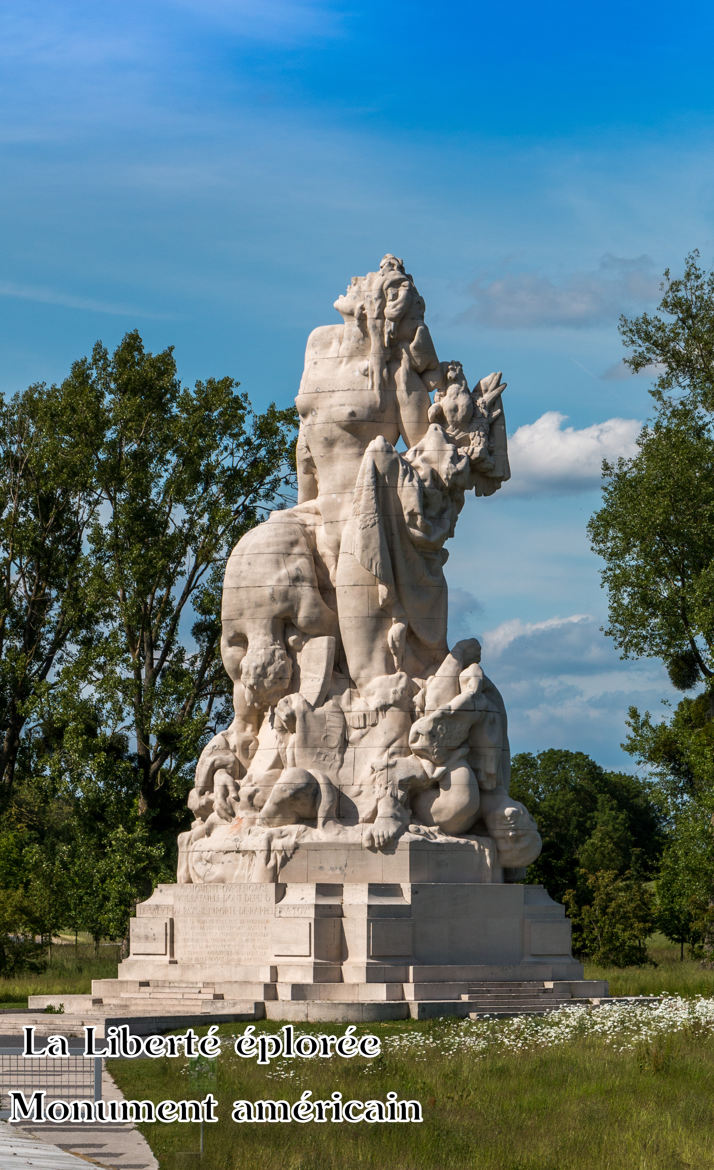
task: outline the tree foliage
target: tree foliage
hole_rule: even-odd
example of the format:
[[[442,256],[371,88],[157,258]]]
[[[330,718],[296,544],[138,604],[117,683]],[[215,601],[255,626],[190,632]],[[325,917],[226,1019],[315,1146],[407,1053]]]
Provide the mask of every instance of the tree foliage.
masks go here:
[[[659,313],[621,320],[621,335],[632,352],[624,361],[635,372],[651,368],[656,375],[651,394],[656,405],[656,417],[640,434],[637,453],[630,459],[604,464],[603,505],[588,525],[593,548],[604,560],[602,579],[609,596],[609,632],[625,656],[652,656],[664,661],[674,685],[686,691],[714,674],[714,426],[714,273],[703,272],[696,251],[687,257],[683,276],[674,278],[666,270]]]
[[[190,388],[181,385],[171,348],[154,355],[145,351],[139,333],[128,333],[112,355],[98,342],[90,357],[77,361],[60,387],[32,387],[3,406],[0,454],[8,472],[0,500],[3,590],[0,606],[0,701],[6,734],[1,763],[6,794],[14,782],[18,758],[24,752],[24,775],[36,770],[43,748],[88,725],[90,740],[121,741],[133,769],[140,804],[159,832],[172,833],[188,786],[187,772],[212,721],[227,722],[228,683],[220,661],[220,591],[223,567],[231,547],[274,503],[291,481],[295,412],[273,407],[257,415],[232,378],[209,379]]]
[[[220,593],[225,560],[236,541],[292,490],[295,412],[271,406],[258,414],[230,376],[181,385],[171,348],[151,355],[136,332],[127,334],[112,355],[99,342],[59,386],[34,386],[0,404],[0,805],[3,815],[0,885],[17,891],[16,919],[22,906],[33,905],[36,932],[49,935],[61,926],[109,936],[122,935],[136,898],[146,895],[157,878],[171,879],[176,832],[184,816],[191,773],[203,742],[230,719],[230,685],[220,662]]]
[[[8,976],[22,970],[40,970],[44,964],[43,948],[36,938],[39,924],[31,898],[21,890],[14,888],[4,889],[0,888],[0,975]]]
[[[89,532],[95,594],[105,613],[102,647],[92,649],[95,689],[107,708],[114,703],[118,726],[131,734],[142,803],[159,829],[175,831],[176,805],[182,806],[187,786],[184,770],[197,759],[200,741],[212,717],[227,724],[228,683],[220,659],[220,594],[224,563],[234,543],[262,517],[290,480],[294,411],[269,407],[263,415],[255,414],[231,377],[197,382],[191,390],[179,384],[172,350],[147,355],[137,333],[128,334],[112,356],[98,344],[90,359],[74,364],[69,381],[95,403],[103,421],[95,455],[95,476],[101,503]]]
[[[701,953],[712,929],[711,894],[712,873],[714,869],[714,829],[711,818],[695,802],[678,816],[675,830],[663,855],[656,884],[658,928],[673,942],[680,944],[682,955],[685,943],[693,953]]]
[[[0,399],[0,649],[0,801],[6,803],[11,797],[18,761],[37,712],[37,700],[68,661],[95,617],[87,587],[91,567],[86,549],[88,531],[99,505],[99,491],[93,475],[93,436],[97,422],[94,402],[85,400],[76,386],[66,383],[59,387],[36,385],[6,401]]]
[[[712,677],[714,669],[714,549],[714,439],[709,421],[682,405],[643,429],[638,441],[638,453],[631,459],[604,465],[603,506],[590,521],[589,530],[593,546],[606,563],[601,578],[609,599],[609,633],[626,657],[651,656],[664,661],[674,685],[684,690]]]
[[[524,753],[514,756],[511,792],[533,812],[543,840],[542,854],[527,870],[527,880],[542,883],[555,900],[565,902],[572,923],[574,951],[603,964],[627,965],[647,961],[646,940],[655,919],[648,879],[655,875],[664,840],[664,811],[653,788],[633,775],[605,770],[584,753],[553,749],[536,754]]]
[[[542,855],[528,868],[528,880],[542,883],[554,899],[561,901],[566,891],[583,884],[582,871],[593,873],[604,869],[621,875],[636,868],[644,877],[653,876],[664,841],[662,810],[651,787],[636,777],[623,773],[606,771],[584,753],[551,749],[537,754],[521,753],[513,758],[511,793],[525,804],[536,819],[543,842]]]
[[[687,257],[681,277],[665,271],[659,312],[621,320],[621,334],[631,353],[625,360],[633,371],[652,370],[655,416],[639,436],[637,453],[630,459],[604,465],[603,505],[589,523],[592,545],[605,561],[602,577],[609,599],[609,632],[625,657],[648,656],[662,660],[674,686],[685,692],[699,688],[699,693],[682,699],[668,720],[654,721],[649,713],[630,709],[627,748],[657,781],[667,813],[669,841],[663,859],[658,885],[660,926],[672,941],[700,945],[714,957],[714,871],[710,821],[714,811],[714,272],[705,272],[695,251]]]
[[[585,899],[579,898],[574,891],[567,891],[564,900],[573,924],[573,951],[587,956],[602,966],[619,966],[642,965],[648,961],[647,940],[656,922],[654,899],[648,886],[635,874],[618,875],[614,870],[600,870],[586,875],[589,896]]]
[[[686,258],[682,277],[672,277],[670,269],[665,270],[659,312],[621,319],[620,330],[625,345],[633,352],[624,360],[634,373],[652,368],[656,374],[652,395],[659,408],[666,411],[674,400],[696,410],[714,412],[714,271],[708,273],[700,266],[700,251],[694,250]]]

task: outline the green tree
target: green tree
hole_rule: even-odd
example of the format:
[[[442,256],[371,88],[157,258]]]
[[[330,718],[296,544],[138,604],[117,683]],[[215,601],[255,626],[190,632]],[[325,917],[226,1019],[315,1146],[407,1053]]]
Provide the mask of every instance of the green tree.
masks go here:
[[[604,560],[602,579],[609,598],[610,633],[625,656],[651,656],[663,660],[675,686],[685,691],[704,681],[705,686],[714,674],[714,538],[714,275],[703,271],[696,250],[687,257],[681,278],[665,271],[659,313],[621,319],[620,331],[631,353],[624,361],[634,372],[650,369],[657,374],[650,392],[656,407],[655,419],[641,431],[635,456],[603,465],[603,505],[588,524],[593,548]]]
[[[153,883],[153,875],[163,859],[163,850],[160,844],[152,843],[145,820],[141,820],[130,828],[119,826],[109,837],[98,871],[96,894],[97,911],[96,915],[100,936],[115,939],[123,939],[127,932],[130,918],[139,899],[149,897]]]
[[[693,840],[686,832],[685,825],[680,822],[677,833],[664,853],[656,885],[657,905],[657,925],[667,938],[680,945],[680,958],[683,958],[685,943],[694,950],[703,937],[708,910],[712,847],[707,840],[707,832],[699,830]]]
[[[543,842],[542,854],[528,869],[527,880],[542,883],[555,900],[562,901],[566,890],[579,889],[583,899],[587,899],[589,888],[583,874],[609,869],[621,875],[635,869],[645,877],[654,874],[664,839],[662,810],[650,786],[634,776],[605,770],[584,753],[551,749],[537,754],[521,753],[513,758],[511,793],[525,804],[536,819]]]
[[[0,762],[7,804],[19,772],[25,809],[40,792],[57,785],[58,758],[61,763],[63,797],[86,784],[87,762],[108,754],[118,772],[102,767],[104,799],[112,805],[114,788],[136,800],[151,829],[172,845],[200,745],[216,725],[229,722],[229,685],[220,660],[220,595],[223,567],[231,547],[292,485],[295,412],[273,407],[256,414],[232,378],[210,379],[191,388],[181,385],[171,348],[157,354],[146,353],[139,334],[133,331],[111,354],[98,342],[89,358],[76,362],[61,386],[33,387],[4,406],[0,418],[0,452],[5,478],[0,477],[0,653],[0,726],[6,729]]]
[[[650,772],[656,779],[672,818],[692,799],[711,806],[714,789],[714,722],[711,717],[709,694],[703,692],[693,697],[685,697],[677,705],[669,719],[657,722],[647,713],[642,714],[632,707],[628,716],[628,739],[625,746]]]
[[[292,446],[295,435],[295,411],[270,408],[256,415],[232,378],[197,382],[192,389],[180,385],[171,348],[153,356],[145,351],[138,333],[127,334],[113,355],[97,344],[90,359],[75,363],[68,380],[79,393],[96,401],[103,418],[102,439],[95,453],[95,474],[101,505],[89,534],[96,595],[106,614],[101,652],[92,647],[93,686],[107,708],[115,704],[117,724],[130,733],[141,808],[148,813],[154,830],[173,836],[201,741],[212,721],[227,724],[229,687],[220,659],[220,590],[226,557],[238,538],[259,520],[292,480]]]
[[[624,361],[635,372],[653,368],[657,374],[651,394],[658,406],[666,410],[673,401],[680,401],[691,407],[709,412],[714,411],[714,271],[707,272],[700,266],[700,251],[694,250],[685,259],[684,271],[681,277],[672,277],[670,270],[666,269],[661,287],[662,295],[658,313],[641,315],[635,318],[621,318],[620,330],[624,343],[632,352]]]
[[[640,965],[648,961],[647,939],[656,922],[653,897],[649,888],[637,875],[630,873],[621,876],[613,871],[601,870],[585,876],[590,896],[584,901],[572,891],[566,891],[564,900],[573,925],[573,948],[576,954],[584,954],[603,966],[611,965],[620,966]]]
[[[123,935],[136,900],[146,895],[156,880],[171,880],[176,832],[184,816],[191,773],[204,740],[230,720],[230,685],[220,662],[220,591],[225,560],[233,544],[278,501],[291,498],[296,417],[293,409],[255,412],[233,378],[209,379],[190,388],[180,384],[171,348],[151,355],[136,332],[127,335],[112,355],[99,343],[59,386],[35,386],[0,405],[0,811],[0,886],[18,894],[7,912],[14,921],[34,904],[34,932],[50,936],[60,927],[89,930],[94,937]],[[18,924],[8,926],[8,956],[14,936],[25,938]],[[15,963],[27,949],[24,944],[13,951]]]
[[[30,898],[19,889],[0,889],[0,975],[9,976],[23,969],[40,970],[45,964],[43,948],[36,940],[39,926],[34,907]]]
[[[642,431],[634,457],[603,466],[603,505],[589,523],[592,546],[604,560],[602,579],[609,596],[609,632],[625,657],[651,656],[664,662],[674,686],[685,692],[698,688],[697,694],[683,698],[669,719],[654,721],[649,713],[630,709],[627,749],[656,778],[666,805],[670,838],[660,881],[660,913],[670,937],[684,945],[691,931],[701,930],[705,950],[714,958],[714,868],[702,869],[699,861],[714,811],[714,490],[714,272],[705,272],[695,251],[687,257],[681,277],[665,273],[659,312],[621,320],[621,334],[631,353],[625,360],[634,372],[651,369],[655,377],[651,393],[655,406],[654,418]],[[696,893],[691,881],[697,872]]]
[[[93,475],[93,458],[98,424],[96,402],[84,398],[76,385],[57,386],[36,385],[8,400],[0,399],[0,805],[5,809],[12,795],[18,761],[34,728],[38,697],[52,685],[54,677],[71,661],[78,641],[96,620],[86,586],[90,570],[85,548],[89,529],[97,510],[99,494]]]
[[[639,857],[633,844],[632,829],[628,812],[619,806],[611,794],[600,793],[597,798],[597,803],[591,832],[577,853],[577,859],[582,869],[591,873],[609,870],[621,873],[628,869],[633,859],[633,853]]]
[[[593,549],[603,558],[602,582],[609,596],[609,624],[607,630],[625,657],[653,656],[664,662],[674,685],[684,690],[711,679],[714,671],[714,546],[714,441],[710,419],[689,405],[680,403],[663,409],[662,415],[640,433],[636,455],[603,466],[603,506],[590,521],[589,528]]]
[[[591,519],[589,528],[593,547],[604,559],[603,582],[610,600],[610,633],[625,656],[653,656],[665,662],[674,685],[684,690],[711,679],[714,668],[714,614],[711,602],[714,583],[714,428],[714,272],[703,271],[696,250],[687,257],[681,278],[665,271],[659,313],[621,319],[620,330],[630,354],[624,361],[634,372],[652,369],[656,376],[650,392],[656,407],[655,420],[643,429],[634,458],[604,465],[603,506]]]

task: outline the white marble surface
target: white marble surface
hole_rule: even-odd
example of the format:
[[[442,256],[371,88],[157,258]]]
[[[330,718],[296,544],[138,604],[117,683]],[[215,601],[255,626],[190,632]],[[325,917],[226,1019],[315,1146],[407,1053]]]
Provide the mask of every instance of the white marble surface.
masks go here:
[[[375,271],[354,279],[334,304],[342,322],[318,327],[309,335],[296,405],[300,418],[297,452],[299,495],[297,507],[275,512],[240,540],[226,566],[222,607],[222,656],[234,688],[235,719],[203,750],[189,802],[195,823],[180,839],[179,883],[276,882],[284,864],[310,840],[383,852],[411,830],[429,829],[435,842],[474,833],[490,840],[496,858],[487,880],[499,881],[537,857],[541,842],[531,816],[508,792],[510,767],[505,702],[480,665],[481,649],[474,637],[449,648],[446,636],[448,595],[442,564],[467,495],[490,496],[509,476],[500,371],[479,379],[471,389],[459,361],[440,361],[424,318],[425,305],[402,261],[388,253]],[[498,560],[492,549],[488,569],[491,583]]]

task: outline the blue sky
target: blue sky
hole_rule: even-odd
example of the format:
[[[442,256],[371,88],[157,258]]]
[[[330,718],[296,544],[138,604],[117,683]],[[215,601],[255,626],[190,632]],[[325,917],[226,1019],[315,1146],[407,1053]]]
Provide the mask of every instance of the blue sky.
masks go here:
[[[625,375],[617,316],[654,308],[663,268],[677,269],[693,246],[711,266],[714,241],[714,8],[699,2],[678,10],[660,3],[539,4],[313,3],[309,0],[125,0],[120,6],[49,0],[6,0],[0,10],[0,208],[0,389],[7,393],[36,380],[57,380],[99,337],[110,347],[136,326],[151,349],[173,344],[183,379],[232,373],[257,404],[289,401],[298,386],[307,331],[335,318],[330,305],[352,275],[372,269],[386,250],[403,256],[427,302],[427,318],[441,358],[459,357],[472,380],[494,369],[504,369],[514,479],[495,497],[468,503],[448,563],[454,636],[476,631],[484,637],[486,667],[507,698],[514,749],[581,748],[609,767],[623,765],[624,711],[633,702],[656,710],[670,687],[656,662],[622,663],[600,631],[606,607],[583,527],[597,504],[600,458],[627,452],[649,409],[648,378]]]

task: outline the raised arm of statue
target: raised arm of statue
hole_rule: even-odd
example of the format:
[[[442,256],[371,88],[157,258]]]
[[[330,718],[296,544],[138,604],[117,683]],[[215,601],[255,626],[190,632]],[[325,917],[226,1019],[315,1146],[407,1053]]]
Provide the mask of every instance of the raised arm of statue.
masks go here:
[[[413,331],[407,326],[407,335],[402,342],[401,362],[395,376],[396,391],[400,423],[400,432],[408,448],[416,445],[423,437],[429,425],[430,392],[443,386],[443,373],[427,325],[417,321]]]
[[[402,362],[395,375],[395,380],[400,434],[408,449],[414,446],[424,437],[429,425],[428,415],[430,404],[430,397],[423,379],[414,369],[410,362],[408,350],[405,349],[402,355]]]

